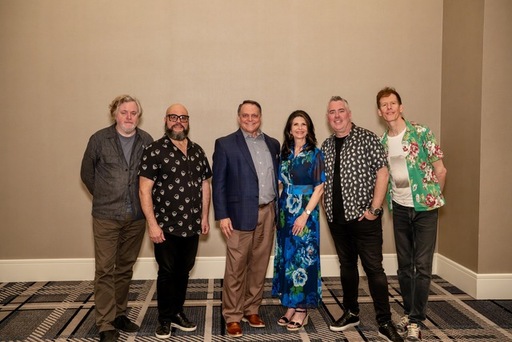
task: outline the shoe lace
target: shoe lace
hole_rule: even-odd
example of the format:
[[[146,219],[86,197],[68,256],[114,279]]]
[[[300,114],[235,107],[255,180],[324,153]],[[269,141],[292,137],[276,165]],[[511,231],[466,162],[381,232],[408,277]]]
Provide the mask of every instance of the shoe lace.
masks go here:
[[[356,317],[359,316],[353,313],[349,310],[341,317],[343,317],[347,320],[353,317]]]
[[[186,316],[184,312],[181,312],[176,315],[176,316],[179,320],[180,318],[182,322],[186,323],[190,323],[190,322]]]
[[[398,329],[404,331],[406,330],[408,325],[409,325],[409,320],[408,316],[403,316],[398,324],[396,325]]]
[[[409,323],[407,334],[408,337],[419,337],[420,335],[420,328],[417,324],[413,323],[411,323],[410,325]]]

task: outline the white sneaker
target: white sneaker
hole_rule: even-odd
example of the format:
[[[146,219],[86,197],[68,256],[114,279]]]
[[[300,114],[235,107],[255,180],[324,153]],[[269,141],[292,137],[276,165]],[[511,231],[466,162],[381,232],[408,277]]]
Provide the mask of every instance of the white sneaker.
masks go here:
[[[401,318],[401,320],[396,324],[396,328],[398,332],[398,333],[404,337],[407,333],[407,328],[410,322],[409,323],[409,319],[407,315],[406,315]]]
[[[412,323],[408,325],[407,330],[407,334],[406,341],[420,341],[422,340],[421,335],[421,330],[417,323]]]

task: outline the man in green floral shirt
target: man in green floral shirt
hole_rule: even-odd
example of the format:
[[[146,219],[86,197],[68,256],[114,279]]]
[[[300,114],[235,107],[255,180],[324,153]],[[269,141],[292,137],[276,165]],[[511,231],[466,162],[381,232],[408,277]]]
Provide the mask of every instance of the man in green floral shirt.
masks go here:
[[[378,115],[383,118],[388,127],[381,140],[387,155],[390,173],[387,198],[389,207],[393,212],[394,233],[398,262],[398,277],[404,304],[404,316],[397,327],[406,337],[406,341],[421,341],[421,322],[426,319],[426,310],[432,273],[432,265],[437,233],[438,208],[446,204],[442,192],[445,182],[447,172],[442,160],[443,154],[433,133],[428,127],[405,120],[402,115],[403,109],[401,98],[395,89],[386,87],[377,94]]]

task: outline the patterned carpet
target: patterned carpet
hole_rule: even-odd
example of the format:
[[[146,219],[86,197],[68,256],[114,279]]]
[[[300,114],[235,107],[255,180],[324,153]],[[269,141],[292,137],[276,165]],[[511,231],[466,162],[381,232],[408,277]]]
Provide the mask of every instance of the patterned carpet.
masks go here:
[[[267,328],[252,328],[243,322],[244,337],[236,339],[229,338],[226,334],[221,313],[221,299],[222,281],[218,279],[198,279],[190,281],[185,312],[190,319],[198,324],[197,331],[188,333],[173,329],[170,341],[264,341],[268,342],[299,341],[384,341],[377,334],[377,326],[366,280],[362,276],[360,285],[361,325],[344,332],[330,332],[328,325],[341,315],[340,298],[342,293],[339,278],[323,278],[323,305],[316,310],[310,310],[309,324],[297,332],[290,332],[274,323],[284,311],[277,299],[270,297],[271,281],[267,279],[263,305],[259,313],[267,323]],[[93,300],[93,287],[91,281],[77,282],[44,282],[0,283],[0,341],[98,341],[98,332],[94,323]],[[512,341],[512,300],[475,300],[439,277],[435,277],[432,287],[428,312],[427,329],[423,329],[423,339],[427,341]],[[158,341],[154,336],[157,320],[154,280],[132,282],[129,300],[129,318],[141,325],[141,331],[132,334],[121,333],[121,341]],[[396,277],[388,277],[390,301],[394,320],[398,320],[402,312],[398,283]]]

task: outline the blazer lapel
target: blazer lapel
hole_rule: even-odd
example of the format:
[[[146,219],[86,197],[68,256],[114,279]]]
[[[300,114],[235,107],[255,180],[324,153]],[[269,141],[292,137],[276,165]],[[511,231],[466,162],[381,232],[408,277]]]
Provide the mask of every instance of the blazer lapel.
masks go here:
[[[254,174],[257,175],[257,174],[252,157],[248,148],[247,143],[243,134],[240,128],[236,136],[236,143],[242,154],[243,155]]]
[[[267,147],[271,155],[272,160],[274,168],[277,175],[279,164],[279,157],[280,151],[275,149],[275,146],[271,144],[271,141],[269,137],[263,133]]]

